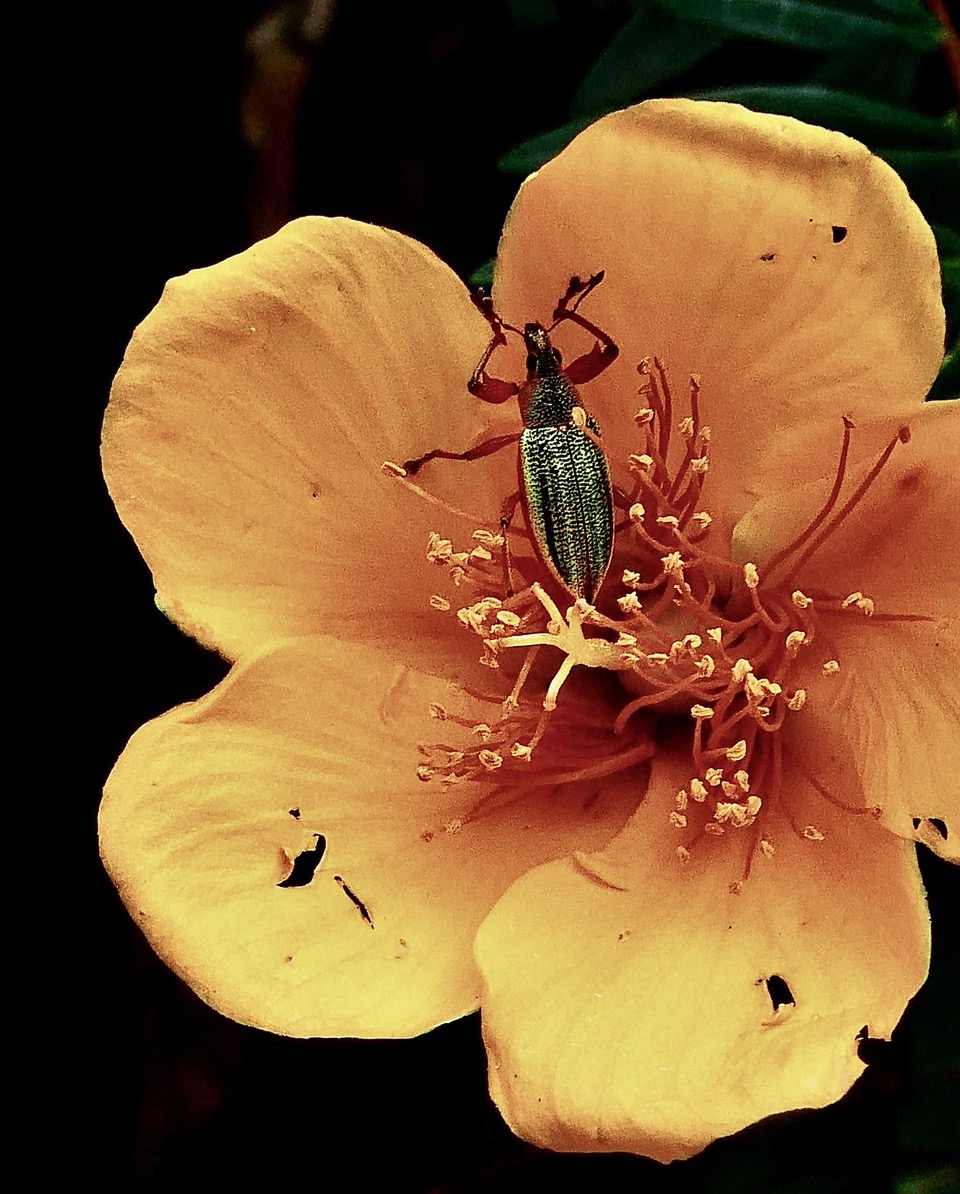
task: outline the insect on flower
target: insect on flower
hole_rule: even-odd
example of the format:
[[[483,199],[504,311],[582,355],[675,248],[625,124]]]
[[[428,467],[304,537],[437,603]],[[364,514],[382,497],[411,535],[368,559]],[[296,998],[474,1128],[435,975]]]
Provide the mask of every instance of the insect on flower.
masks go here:
[[[583,408],[575,386],[593,380],[617,358],[620,350],[606,334],[577,311],[581,301],[603,280],[604,270],[584,281],[575,275],[553,313],[549,328],[534,322],[526,324],[523,331],[497,317],[489,297],[475,296],[474,301],[489,323],[494,333],[467,386],[470,393],[490,404],[501,404],[517,396],[524,425],[522,432],[489,438],[461,453],[436,448],[401,465],[398,475],[415,475],[429,460],[440,459],[474,461],[519,441],[518,461],[519,489],[505,500],[500,519],[501,533],[506,536],[518,503],[522,500],[528,528],[537,553],[547,570],[571,596],[593,602],[609,565],[614,542],[613,495],[598,422]],[[527,377],[522,385],[489,375],[486,370],[493,353],[507,342],[505,331],[520,337],[527,350]],[[550,334],[564,321],[570,321],[598,338],[594,347],[564,367],[560,352],[551,343]],[[504,564],[508,571],[507,592],[512,591],[505,539]]]

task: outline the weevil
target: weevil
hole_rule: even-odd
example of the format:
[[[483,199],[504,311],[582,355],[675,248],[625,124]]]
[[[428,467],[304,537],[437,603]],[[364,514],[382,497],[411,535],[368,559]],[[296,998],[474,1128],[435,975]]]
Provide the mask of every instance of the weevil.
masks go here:
[[[505,538],[518,502],[522,502],[534,548],[546,569],[571,596],[593,603],[609,566],[614,540],[613,493],[598,422],[583,407],[576,386],[594,379],[616,359],[620,350],[610,337],[577,311],[581,301],[603,280],[604,270],[584,281],[574,276],[554,311],[549,327],[528,322],[522,330],[505,322],[495,313],[489,296],[473,296],[476,304],[489,323],[494,334],[466,386],[470,393],[486,402],[498,404],[517,396],[524,429],[518,433],[493,437],[461,453],[435,449],[403,464],[404,473],[415,474],[432,459],[477,460],[518,442],[518,491],[506,499],[499,520]],[[506,332],[518,335],[527,349],[526,378],[522,384],[490,376],[486,368],[496,348],[507,344]],[[593,348],[565,366],[550,337],[558,325],[570,321],[597,338]]]

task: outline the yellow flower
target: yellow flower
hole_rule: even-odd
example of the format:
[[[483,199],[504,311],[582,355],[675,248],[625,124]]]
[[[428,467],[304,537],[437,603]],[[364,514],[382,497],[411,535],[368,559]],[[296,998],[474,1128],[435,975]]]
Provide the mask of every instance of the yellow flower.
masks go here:
[[[184,629],[237,663],[215,692],[142,728],[110,779],[100,821],[105,863],[155,950],[211,1004],[237,1020],[289,1035],[409,1036],[481,1007],[493,1095],[515,1132],[551,1149],[632,1151],[669,1161],[775,1112],[835,1101],[862,1071],[857,1039],[889,1035],[928,967],[928,922],[914,839],[957,857],[959,421],[956,403],[922,405],[943,351],[943,322],[934,240],[896,175],[858,144],[838,134],[726,105],[656,100],[599,121],[524,186],[505,225],[492,297],[506,322],[548,321],[571,276],[606,272],[582,308],[620,346],[620,357],[580,392],[601,427],[613,481],[623,493],[616,555],[593,608],[564,594],[521,536],[510,535],[518,594],[506,593],[497,513],[516,483],[512,448],[470,463],[431,461],[413,479],[384,474],[383,464],[517,430],[516,409],[477,402],[464,388],[491,335],[457,278],[425,248],[395,233],[344,220],[304,219],[230,261],[175,281],[135,336],[115,386],[104,431],[104,467],[117,507],[154,572],[160,606]],[[567,362],[592,348],[592,337],[568,321],[553,335]],[[512,343],[491,358],[490,375],[522,381],[524,360]]]

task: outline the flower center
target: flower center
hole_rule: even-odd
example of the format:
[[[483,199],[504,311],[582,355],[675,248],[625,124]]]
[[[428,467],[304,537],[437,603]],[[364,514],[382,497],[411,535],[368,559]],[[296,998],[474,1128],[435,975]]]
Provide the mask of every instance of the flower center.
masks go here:
[[[427,558],[447,569],[454,586],[474,588],[485,595],[455,612],[461,624],[484,641],[481,663],[495,671],[517,649],[525,650],[512,689],[490,723],[458,719],[474,738],[465,749],[422,745],[421,779],[452,783],[496,777],[506,784],[555,783],[608,774],[644,762],[654,751],[652,735],[658,725],[684,723],[690,754],[690,781],[676,792],[667,816],[682,838],[676,850],[683,861],[700,838],[754,827],[752,847],[772,855],[773,845],[761,835],[758,818],[781,797],[783,722],[804,708],[808,693],[796,683],[797,662],[814,648],[820,615],[874,617],[874,602],[858,590],[846,596],[800,590],[796,575],[864,498],[897,445],[910,439],[905,427],[890,441],[869,473],[842,502],[853,424],[846,418],[834,482],[823,506],[802,532],[767,561],[762,576],[753,562],[740,565],[707,549],[712,519],[699,500],[709,465],[710,428],[701,423],[698,378],[691,378],[688,414],[677,424],[680,445],[673,444],[674,403],[664,368],[658,359],[639,364],[643,405],[635,417],[643,449],[627,459],[633,490],[615,492],[627,516],[619,529],[617,551],[630,565],[621,572],[623,591],[607,614],[579,599],[564,613],[537,581],[516,595],[489,596],[503,570],[504,538],[477,530],[473,549],[461,553],[438,535],[431,536]],[[577,667],[616,675],[601,694],[560,693]],[[562,653],[560,665],[542,677],[543,648]],[[836,659],[823,658],[819,674],[828,679],[840,670]],[[823,838],[814,825],[794,826],[809,841]],[[430,602],[438,611],[452,611],[450,600],[438,595]],[[529,696],[538,681],[546,686],[541,700]]]

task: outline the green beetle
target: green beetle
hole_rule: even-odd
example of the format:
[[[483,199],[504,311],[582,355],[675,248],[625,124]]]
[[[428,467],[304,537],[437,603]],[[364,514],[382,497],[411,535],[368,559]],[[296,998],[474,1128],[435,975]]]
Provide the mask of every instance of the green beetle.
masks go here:
[[[498,404],[517,396],[524,427],[520,433],[493,437],[462,453],[434,450],[403,464],[406,474],[414,474],[428,461],[436,458],[474,460],[491,454],[510,444],[519,442],[518,461],[519,490],[505,501],[500,521],[503,532],[507,531],[518,503],[522,501],[534,547],[547,570],[572,597],[594,602],[610,562],[614,540],[613,494],[598,422],[583,408],[576,386],[594,378],[615,360],[620,350],[604,332],[577,312],[581,301],[604,279],[603,270],[584,281],[573,277],[547,328],[538,323],[526,323],[522,332],[495,315],[490,298],[478,295],[474,300],[494,331],[492,338],[466,388],[481,400]],[[506,331],[520,336],[527,350],[527,378],[522,384],[489,376],[485,369],[495,349],[507,343]],[[560,352],[551,343],[550,334],[564,321],[571,321],[597,338],[593,348],[564,367]]]

